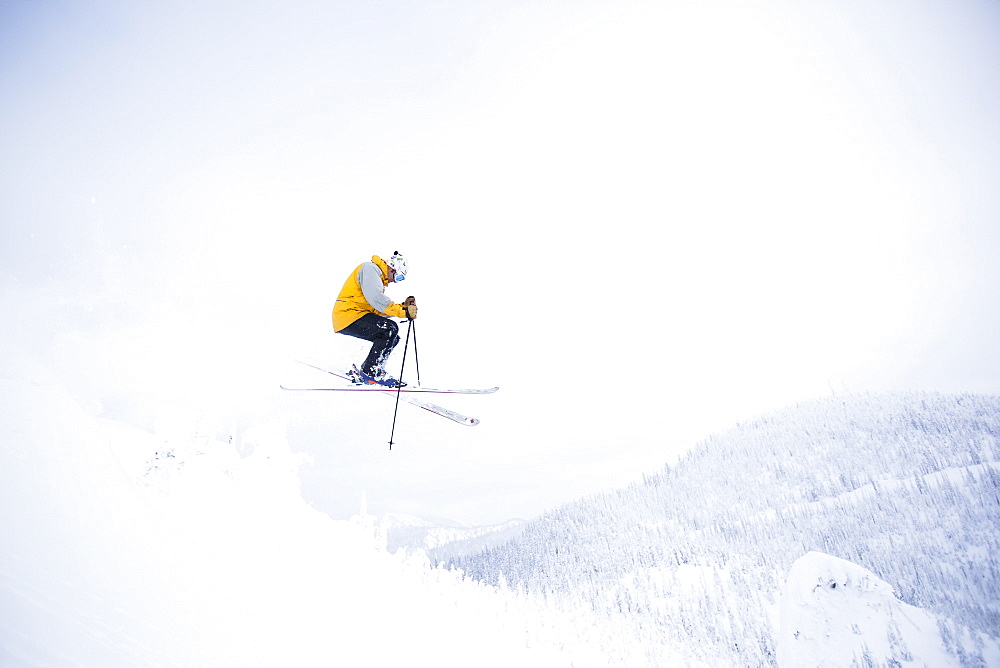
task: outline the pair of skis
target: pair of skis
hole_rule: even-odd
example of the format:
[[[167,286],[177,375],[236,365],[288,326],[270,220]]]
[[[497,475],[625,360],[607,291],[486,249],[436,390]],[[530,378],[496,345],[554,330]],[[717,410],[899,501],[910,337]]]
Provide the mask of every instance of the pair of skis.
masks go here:
[[[398,397],[403,401],[461,424],[468,426],[479,425],[480,419],[463,415],[451,410],[426,401],[421,395],[430,394],[491,394],[497,391],[498,387],[479,389],[445,389],[427,388],[418,386],[414,387],[393,388],[376,385],[360,385],[350,384],[344,386],[322,386],[294,387],[281,385],[282,389],[291,391],[370,392],[376,393],[394,400]],[[350,383],[351,379],[345,374],[333,371],[307,361],[296,360],[300,363],[346,381]]]

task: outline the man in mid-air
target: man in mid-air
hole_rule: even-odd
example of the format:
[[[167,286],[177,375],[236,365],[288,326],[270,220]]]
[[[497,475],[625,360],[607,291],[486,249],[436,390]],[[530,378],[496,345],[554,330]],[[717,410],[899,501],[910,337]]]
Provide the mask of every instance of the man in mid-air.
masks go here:
[[[398,324],[390,318],[416,319],[417,307],[413,297],[409,297],[401,304],[394,303],[383,293],[389,283],[398,283],[405,279],[407,272],[407,261],[396,251],[387,261],[376,255],[370,261],[360,264],[347,279],[337,298],[332,314],[334,331],[372,342],[371,349],[360,367],[355,366],[348,372],[353,382],[361,384],[377,384],[389,387],[399,387],[406,384],[387,375],[384,367],[386,360],[399,341]]]

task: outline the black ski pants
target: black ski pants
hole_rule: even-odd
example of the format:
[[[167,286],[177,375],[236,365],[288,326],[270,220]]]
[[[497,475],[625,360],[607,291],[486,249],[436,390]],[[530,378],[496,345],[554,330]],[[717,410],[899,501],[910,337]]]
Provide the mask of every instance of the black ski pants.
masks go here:
[[[378,378],[384,375],[384,365],[391,352],[399,342],[398,325],[390,318],[372,313],[368,313],[338,332],[344,334],[372,342],[372,346],[368,355],[361,366],[361,370],[370,376]]]

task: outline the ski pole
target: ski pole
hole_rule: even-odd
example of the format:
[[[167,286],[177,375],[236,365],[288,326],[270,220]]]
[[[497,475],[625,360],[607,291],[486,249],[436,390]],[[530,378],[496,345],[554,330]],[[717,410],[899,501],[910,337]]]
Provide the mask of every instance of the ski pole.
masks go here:
[[[403,384],[403,372],[405,368],[405,364],[412,325],[412,319],[410,319],[407,331],[406,341],[404,347],[404,351],[398,383],[396,400],[393,418],[392,427],[389,444],[389,451],[392,449],[394,433],[401,391]]]
[[[407,316],[410,326],[413,327],[413,336],[415,352],[415,358],[417,378],[417,386],[421,385],[421,382],[419,366],[419,359],[417,343],[417,336],[413,318],[410,317],[407,311]],[[411,303],[414,298],[413,296],[409,296],[406,302]]]
[[[421,384],[420,377],[419,362],[419,358],[417,344],[417,337],[414,323],[411,318],[410,324],[413,328],[413,334],[415,358],[417,378],[417,385],[420,386]]]

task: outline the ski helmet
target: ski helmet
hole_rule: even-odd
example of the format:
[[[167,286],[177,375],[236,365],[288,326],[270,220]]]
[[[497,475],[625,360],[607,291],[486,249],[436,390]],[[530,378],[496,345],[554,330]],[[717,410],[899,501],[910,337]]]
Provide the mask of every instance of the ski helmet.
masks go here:
[[[407,260],[396,251],[395,251],[387,262],[388,266],[393,269],[396,274],[395,281],[399,282],[404,280],[407,273]]]

